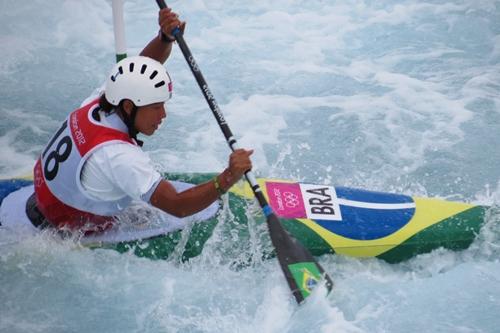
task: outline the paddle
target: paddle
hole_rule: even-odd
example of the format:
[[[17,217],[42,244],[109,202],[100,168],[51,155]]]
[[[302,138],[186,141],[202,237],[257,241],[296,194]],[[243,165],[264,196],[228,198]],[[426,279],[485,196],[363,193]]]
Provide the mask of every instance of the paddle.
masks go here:
[[[115,49],[116,63],[123,59],[127,57],[126,51],[125,32],[124,26],[123,7],[123,0],[112,0],[112,12],[115,42]]]
[[[305,298],[311,294],[313,288],[324,278],[328,291],[331,291],[333,284],[331,279],[306,248],[305,248],[294,238],[286,231],[268,203],[252,172],[247,170],[245,176],[250,186],[266,217],[267,224],[269,231],[270,237],[275,248],[278,260],[293,294],[296,300],[299,304],[303,302]],[[233,135],[198,66],[187,45],[179,28],[175,28],[172,32],[208,104],[220,127],[231,150],[233,151],[237,149],[237,142]],[[162,9],[167,7],[164,0],[156,0],[160,8]]]

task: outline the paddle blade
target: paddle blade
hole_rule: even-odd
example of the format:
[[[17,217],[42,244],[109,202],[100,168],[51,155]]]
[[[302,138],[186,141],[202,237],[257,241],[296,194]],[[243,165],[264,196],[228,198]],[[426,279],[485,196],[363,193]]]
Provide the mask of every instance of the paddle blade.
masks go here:
[[[333,286],[332,280],[320,265],[314,258],[306,248],[305,248],[283,228],[281,223],[273,212],[267,218],[267,222],[272,242],[276,250],[278,260],[297,303],[301,303],[311,294],[314,289],[320,282],[324,281],[329,293]]]

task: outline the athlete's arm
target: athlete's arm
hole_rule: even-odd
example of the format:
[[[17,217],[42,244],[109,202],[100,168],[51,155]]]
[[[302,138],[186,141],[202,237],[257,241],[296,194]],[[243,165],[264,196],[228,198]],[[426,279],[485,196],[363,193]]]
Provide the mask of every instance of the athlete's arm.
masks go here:
[[[150,201],[152,205],[168,213],[178,217],[185,217],[196,213],[204,209],[217,200],[220,195],[215,185],[213,180],[199,185],[182,192],[178,193],[172,185],[166,180],[162,180],[152,195]],[[253,153],[253,150],[238,149],[231,154],[228,168],[218,176],[218,181],[222,190],[226,191],[240,179],[246,171],[250,170],[252,166],[249,156]]]
[[[148,44],[142,51],[140,55],[149,57],[154,59],[162,63],[166,61],[170,54],[172,49],[173,42],[166,41],[162,40],[160,32],[157,37],[153,38]],[[171,34],[172,30],[178,26],[183,32],[185,27],[185,22],[181,22],[178,17],[176,13],[172,12],[170,8],[166,8],[159,11],[159,16],[158,20],[161,32],[170,40],[174,40],[174,38]]]

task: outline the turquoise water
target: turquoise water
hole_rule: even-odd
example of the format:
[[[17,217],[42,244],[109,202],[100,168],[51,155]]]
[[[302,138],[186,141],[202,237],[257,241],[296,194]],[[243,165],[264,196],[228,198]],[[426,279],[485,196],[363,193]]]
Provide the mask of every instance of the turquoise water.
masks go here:
[[[0,235],[0,332],[463,332],[497,332],[500,324],[500,226],[497,206],[500,201],[498,140],[500,129],[500,3],[496,1],[307,1],[279,0],[270,2],[254,1],[193,0],[168,3],[188,22],[185,38],[241,146],[254,148],[255,172],[259,175],[480,203],[494,206],[487,216],[487,225],[470,249],[457,253],[439,250],[394,266],[381,261],[327,256],[318,259],[336,282],[334,291],[327,299],[319,295],[299,309],[294,305],[276,261],[258,261],[246,269],[235,270],[225,252],[234,253],[238,239],[226,239],[217,231],[202,255],[189,263],[151,261],[103,250],[93,251],[44,235],[12,244],[8,236]],[[0,2],[0,177],[10,177],[29,173],[38,153],[65,116],[102,83],[114,60],[110,1],[40,1],[18,2],[5,0]],[[228,148],[181,54],[177,47],[166,65],[174,80],[174,98],[168,105],[168,119],[160,132],[145,140],[145,148],[162,171],[220,171],[227,164]],[[125,3],[126,32],[129,54],[137,54],[156,33],[156,2],[132,0]],[[259,254],[263,245],[257,242],[248,251]],[[254,226],[254,233],[266,232]]]

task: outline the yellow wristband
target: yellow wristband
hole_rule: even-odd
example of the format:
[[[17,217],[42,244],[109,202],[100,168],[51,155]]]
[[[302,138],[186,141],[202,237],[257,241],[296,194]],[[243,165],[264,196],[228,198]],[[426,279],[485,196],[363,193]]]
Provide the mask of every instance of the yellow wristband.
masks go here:
[[[227,192],[223,190],[219,182],[218,177],[219,176],[217,176],[213,178],[213,181],[215,188],[220,196],[221,195],[222,195],[226,193]]]

